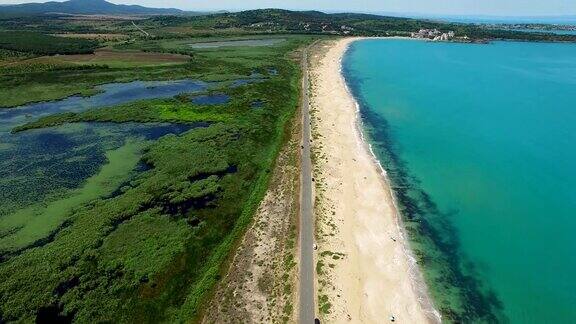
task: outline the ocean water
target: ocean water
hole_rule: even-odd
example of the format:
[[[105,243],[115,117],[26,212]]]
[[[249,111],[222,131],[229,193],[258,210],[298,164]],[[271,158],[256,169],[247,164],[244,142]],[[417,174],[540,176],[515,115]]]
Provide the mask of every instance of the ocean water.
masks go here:
[[[549,33],[561,35],[576,35],[576,30],[566,30],[556,29],[548,30],[528,29],[513,29],[516,31],[526,32],[535,33]]]
[[[440,16],[432,17],[419,17],[422,18],[429,18],[449,22],[460,23],[483,24],[547,24],[568,25],[572,25],[576,24],[576,16],[565,15],[555,16],[492,16],[488,15],[486,16],[452,16],[444,17]]]
[[[487,45],[438,43],[404,40],[366,40],[354,43],[345,57],[343,69],[348,85],[360,104],[364,130],[382,164],[388,171],[403,213],[406,227],[435,303],[447,321],[533,323],[576,323],[576,94],[576,44],[495,42]]]

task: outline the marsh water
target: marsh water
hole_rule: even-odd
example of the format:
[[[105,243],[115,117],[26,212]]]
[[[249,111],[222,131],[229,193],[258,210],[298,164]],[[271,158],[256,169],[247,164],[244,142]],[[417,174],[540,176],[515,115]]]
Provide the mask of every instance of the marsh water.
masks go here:
[[[121,104],[136,100],[172,97],[181,93],[194,93],[205,90],[209,85],[200,81],[183,80],[177,81],[134,82],[103,85],[99,87],[100,93],[90,97],[74,96],[56,101],[35,103],[20,107],[0,110],[0,257],[7,257],[29,247],[40,244],[65,223],[74,210],[95,199],[109,195],[134,176],[141,169],[140,155],[150,142],[168,134],[180,134],[194,127],[205,125],[147,124],[79,123],[12,134],[11,131],[14,127],[50,114],[65,112],[78,112],[88,109]]]
[[[576,246],[576,148],[576,44],[497,42],[485,45],[438,43],[403,40],[367,40],[354,43],[344,60],[344,71],[348,84],[361,105],[361,113],[367,135],[377,155],[392,180],[412,242],[436,304],[447,320],[454,319],[465,322],[568,323],[576,321],[576,258],[574,253]]]
[[[228,103],[230,100],[230,96],[229,96],[225,94],[213,94],[209,95],[203,95],[192,98],[192,102],[195,104],[200,105],[220,105]]]
[[[209,85],[205,82],[192,80],[179,80],[177,81],[137,81],[126,83],[115,83],[107,84],[96,87],[100,92],[96,95],[87,97],[77,96],[73,96],[60,100],[46,102],[34,103],[14,108],[6,109],[0,109],[0,135],[9,131],[16,126],[41,117],[53,114],[65,112],[77,112],[97,107],[118,105],[132,101],[157,98],[169,98],[184,92],[199,92],[207,89]]]

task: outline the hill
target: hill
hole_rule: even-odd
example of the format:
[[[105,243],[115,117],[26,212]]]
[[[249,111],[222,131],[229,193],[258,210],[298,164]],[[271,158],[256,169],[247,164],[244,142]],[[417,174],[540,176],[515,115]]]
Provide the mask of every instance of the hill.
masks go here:
[[[452,23],[410,18],[351,13],[329,14],[317,11],[293,11],[278,9],[263,9],[238,12],[215,12],[211,13],[187,12],[176,9],[157,9],[138,6],[116,5],[103,0],[72,0],[62,3],[51,2],[40,4],[27,4],[0,7],[0,30],[29,31],[51,34],[60,33],[108,33],[112,31],[119,33],[131,33],[136,29],[130,21],[100,21],[98,25],[90,21],[89,17],[80,17],[83,23],[70,23],[69,15],[87,16],[92,15],[103,16],[108,20],[122,16],[133,16],[138,15],[147,17],[138,21],[138,27],[157,38],[178,38],[202,35],[227,34],[313,34],[349,36],[407,36],[422,29],[436,29],[442,32],[453,31],[461,40],[475,42],[484,42],[492,40],[507,40],[576,42],[576,35],[559,35],[547,33],[535,33],[489,28],[483,25],[459,23]]]
[[[576,41],[576,35],[560,35],[529,33],[523,32],[489,29],[474,24],[450,23],[427,20],[366,14],[349,13],[329,14],[317,11],[293,11],[278,9],[260,9],[230,13],[224,13],[193,17],[171,16],[153,17],[140,24],[154,31],[161,27],[178,27],[182,30],[208,30],[212,31],[233,30],[239,30],[252,33],[284,33],[307,34],[321,34],[359,36],[410,36],[410,32],[415,32],[421,29],[437,29],[444,32],[453,31],[460,36],[467,36],[472,41],[498,40],[563,41],[572,42]]]
[[[102,0],[71,0],[63,2],[27,3],[25,4],[2,6],[0,8],[0,14],[12,14],[33,15],[53,13],[77,14],[88,15],[178,15],[187,14],[189,13],[178,9],[158,8],[150,8],[137,5],[118,5]]]

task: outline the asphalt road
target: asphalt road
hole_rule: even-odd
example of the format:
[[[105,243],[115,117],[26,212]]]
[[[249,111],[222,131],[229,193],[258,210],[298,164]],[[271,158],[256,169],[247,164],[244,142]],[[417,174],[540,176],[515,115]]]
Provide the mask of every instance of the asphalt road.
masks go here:
[[[314,323],[315,317],[315,307],[314,262],[313,256],[314,252],[313,246],[314,242],[314,228],[312,190],[312,172],[311,167],[310,144],[311,135],[310,128],[309,102],[308,57],[308,48],[305,48],[302,55],[302,71],[303,75],[302,82],[302,121],[303,125],[302,132],[302,147],[301,174],[300,221],[300,274],[299,301],[300,305],[299,310],[299,323],[304,324],[310,324]]]

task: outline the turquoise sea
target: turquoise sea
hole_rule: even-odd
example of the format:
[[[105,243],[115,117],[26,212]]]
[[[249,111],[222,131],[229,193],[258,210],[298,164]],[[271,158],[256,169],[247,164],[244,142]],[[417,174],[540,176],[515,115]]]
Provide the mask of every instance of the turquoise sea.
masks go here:
[[[533,323],[575,323],[576,317],[576,44],[496,42],[487,45],[424,42],[407,40],[366,40],[354,43],[345,57],[343,70],[349,86],[360,104],[364,130],[383,166],[389,171],[414,249],[437,307],[446,321]]]

